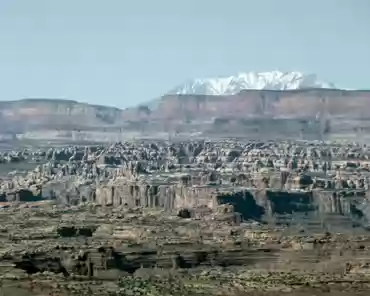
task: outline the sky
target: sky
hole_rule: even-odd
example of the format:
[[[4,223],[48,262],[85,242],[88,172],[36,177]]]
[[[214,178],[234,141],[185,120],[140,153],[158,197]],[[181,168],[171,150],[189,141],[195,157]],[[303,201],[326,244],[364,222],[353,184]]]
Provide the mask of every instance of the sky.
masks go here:
[[[25,98],[63,98],[96,104],[109,105],[123,108],[146,102],[158,97],[182,83],[192,78],[235,75],[240,72],[282,70],[317,74],[320,79],[330,81],[341,87],[357,89],[370,89],[370,0],[154,0],[0,0],[0,100],[15,100]]]

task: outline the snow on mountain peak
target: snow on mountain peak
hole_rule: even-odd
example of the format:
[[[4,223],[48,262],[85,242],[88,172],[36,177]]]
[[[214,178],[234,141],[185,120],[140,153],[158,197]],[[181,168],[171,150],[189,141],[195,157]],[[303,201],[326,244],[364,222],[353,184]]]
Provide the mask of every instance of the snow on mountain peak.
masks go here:
[[[170,91],[169,94],[188,94],[211,95],[228,95],[235,94],[243,90],[249,89],[258,90],[288,90],[314,88],[328,88],[332,89],[336,87],[331,83],[324,82],[317,79],[316,75],[312,74],[304,74],[300,72],[290,72],[272,71],[270,72],[265,72],[255,73],[257,72],[240,73],[235,76],[214,78],[196,79],[187,82]]]

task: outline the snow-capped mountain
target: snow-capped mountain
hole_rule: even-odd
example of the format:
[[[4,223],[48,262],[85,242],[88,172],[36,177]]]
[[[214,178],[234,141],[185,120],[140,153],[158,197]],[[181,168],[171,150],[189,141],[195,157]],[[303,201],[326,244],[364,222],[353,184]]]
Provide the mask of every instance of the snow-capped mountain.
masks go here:
[[[305,74],[298,72],[289,72],[274,71],[270,72],[263,72],[257,73],[253,72],[245,73],[240,73],[235,76],[215,78],[196,79],[189,81],[184,84],[177,87],[168,93],[171,94],[188,94],[211,95],[229,95],[237,93],[243,90],[249,89],[260,90],[264,89],[269,90],[288,90],[314,88],[336,88],[333,84],[318,80],[315,74]]]

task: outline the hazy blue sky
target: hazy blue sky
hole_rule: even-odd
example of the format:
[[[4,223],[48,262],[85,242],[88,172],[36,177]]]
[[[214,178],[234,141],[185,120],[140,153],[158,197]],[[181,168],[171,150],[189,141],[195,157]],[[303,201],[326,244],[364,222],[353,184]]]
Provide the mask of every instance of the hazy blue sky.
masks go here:
[[[331,81],[342,87],[357,88],[370,88],[370,0],[181,0],[0,0],[0,100],[12,100],[27,97],[67,98],[87,102],[124,107],[155,98],[190,78],[229,75],[244,71],[294,70],[317,74],[322,79]]]

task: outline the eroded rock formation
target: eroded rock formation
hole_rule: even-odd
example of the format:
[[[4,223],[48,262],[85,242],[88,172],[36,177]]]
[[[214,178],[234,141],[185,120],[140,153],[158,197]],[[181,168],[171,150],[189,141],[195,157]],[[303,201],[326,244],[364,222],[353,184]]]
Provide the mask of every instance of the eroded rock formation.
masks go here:
[[[1,179],[0,250],[1,277],[9,286],[16,279],[22,289],[32,289],[25,284],[31,277],[36,289],[43,283],[46,290],[65,295],[78,295],[84,288],[84,283],[101,296],[121,290],[123,294],[143,295],[153,288],[165,295],[162,279],[174,282],[182,293],[232,294],[252,292],[262,288],[267,291],[303,291],[302,285],[316,292],[322,288],[337,291],[345,286],[349,289],[365,290],[370,287],[370,248],[368,230],[369,216],[368,157],[370,150],[355,144],[344,146],[337,143],[272,142],[222,140],[170,143],[158,141],[117,143],[108,147],[102,146],[55,148],[26,153],[23,162],[39,159],[33,170],[11,174]],[[140,293],[131,286],[137,284],[144,285]],[[215,279],[223,283],[227,290],[214,284]]]

